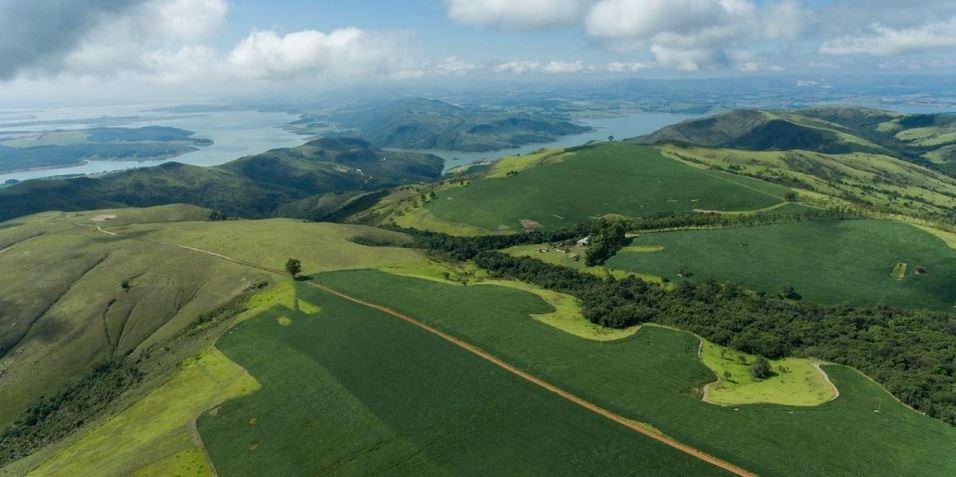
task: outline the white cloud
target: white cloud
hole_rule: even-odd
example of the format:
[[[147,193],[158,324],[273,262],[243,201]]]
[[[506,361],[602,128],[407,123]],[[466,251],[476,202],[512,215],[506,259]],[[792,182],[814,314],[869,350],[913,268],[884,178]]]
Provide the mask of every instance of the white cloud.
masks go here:
[[[136,8],[104,17],[98,26],[91,30],[63,62],[62,74],[92,77],[106,77],[140,75],[152,76],[159,81],[173,81],[179,79],[187,79],[190,71],[203,76],[203,65],[218,59],[214,50],[202,43],[222,28],[228,8],[225,0],[150,0]]]
[[[523,75],[532,73],[549,74],[570,74],[592,72],[599,71],[603,69],[595,66],[587,64],[580,60],[574,61],[564,61],[558,60],[546,62],[527,60],[517,60],[500,63],[493,66],[492,70],[497,73],[508,73],[518,75]]]
[[[542,71],[551,74],[561,74],[578,73],[585,70],[585,64],[581,61],[568,62],[564,61],[552,61],[543,66]]]
[[[446,0],[448,17],[456,21],[470,25],[510,28],[538,28],[572,24],[576,23],[583,9],[584,0]]]
[[[463,76],[468,74],[477,69],[479,65],[461,60],[458,56],[450,56],[433,66],[432,70],[439,75],[450,76]]]
[[[389,33],[370,33],[357,28],[344,28],[325,33],[313,30],[307,30],[280,35],[272,31],[256,31],[244,39],[228,54],[227,63],[238,76],[258,80],[310,78],[314,79],[325,78],[337,79],[381,76],[399,79],[421,77],[424,73],[416,66],[403,46],[405,38],[400,35]]]
[[[521,75],[532,72],[539,71],[541,67],[541,63],[534,61],[508,61],[497,65],[493,68],[495,72],[504,73],[504,72]]]
[[[599,0],[592,8],[584,24],[588,34],[605,41],[610,48],[623,51],[648,50],[660,66],[686,71],[694,71],[728,65],[740,46],[760,41],[796,38],[802,30],[808,13],[792,0],[758,5],[750,0]]]
[[[956,47],[956,16],[944,22],[935,22],[915,27],[898,29],[879,24],[870,25],[868,33],[857,36],[846,36],[823,42],[820,47],[820,52],[829,55],[858,55],[891,56],[936,49]]]
[[[613,73],[630,72],[635,72],[651,67],[647,63],[635,62],[611,62],[606,65],[606,70]]]

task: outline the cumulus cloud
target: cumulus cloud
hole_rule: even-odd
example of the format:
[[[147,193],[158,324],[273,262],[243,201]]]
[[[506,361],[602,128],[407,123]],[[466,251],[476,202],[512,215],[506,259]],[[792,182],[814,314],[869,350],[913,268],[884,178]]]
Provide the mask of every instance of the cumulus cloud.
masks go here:
[[[525,60],[518,61],[510,61],[499,63],[493,66],[492,71],[499,73],[508,73],[518,75],[523,75],[531,73],[550,74],[569,74],[589,72],[594,72],[602,69],[579,60],[575,61],[563,61],[559,60],[544,62]]]
[[[404,42],[402,35],[387,33],[377,34],[367,32],[357,28],[344,28],[325,33],[313,30],[307,30],[280,35],[272,31],[262,31],[254,32],[244,39],[228,54],[227,63],[239,76],[254,79],[347,78],[381,76],[402,79],[422,76],[423,72],[415,67],[408,54],[401,46]]]
[[[142,3],[137,0],[73,0],[66,2],[56,2],[32,0],[2,0],[0,4],[0,79],[10,79],[25,70],[36,69],[57,69],[64,58],[89,31],[97,26],[104,15],[121,12]]]
[[[693,71],[731,64],[728,59],[741,44],[764,40],[792,39],[798,36],[808,13],[794,1],[789,0],[759,5],[749,0],[599,0],[592,8],[585,22],[585,28],[589,35],[604,40],[613,49],[625,50],[644,49],[650,52],[659,65],[686,71]]]
[[[880,24],[872,24],[867,33],[857,36],[846,36],[823,42],[820,47],[820,52],[829,55],[858,55],[891,56],[936,49],[956,47],[956,16],[944,22],[935,22],[911,28],[893,28]]]
[[[551,61],[543,66],[542,71],[551,74],[559,74],[578,73],[584,71],[586,67],[582,61],[566,62],[568,61]]]
[[[0,55],[0,80],[25,74],[32,78],[53,77],[135,80],[156,83],[183,83],[192,81],[269,80],[309,79],[328,80],[379,78],[405,79],[421,77],[424,73],[403,46],[410,35],[401,33],[369,32],[354,28],[344,28],[327,32],[307,30],[283,34],[272,31],[254,31],[230,49],[225,50],[212,46],[225,23],[228,10],[228,0],[98,0],[76,0],[91,9],[71,22],[59,21],[70,26],[68,36],[42,31],[26,22],[29,31],[21,32],[0,29],[0,52],[36,42],[35,57],[28,61],[12,55]],[[38,7],[30,9],[18,0],[0,0],[0,26],[15,13],[29,20],[50,12]],[[443,66],[447,71],[468,69],[462,61],[456,64],[446,60]],[[60,43],[41,46],[46,38],[68,39]],[[70,6],[61,10],[72,13],[72,2]]]
[[[611,62],[606,65],[606,70],[613,73],[632,72],[636,72],[650,67],[650,64],[639,62]]]
[[[506,61],[508,62],[501,63],[494,66],[493,71],[500,73],[509,73],[521,75],[532,72],[540,71],[541,63],[534,61]]]
[[[446,58],[432,67],[432,71],[440,75],[449,76],[463,76],[468,74],[477,69],[479,65],[461,60],[458,56],[451,56]]]
[[[512,28],[538,28],[573,24],[577,21],[584,7],[585,0],[447,0],[447,13],[450,18],[459,22],[473,25]]]
[[[228,8],[226,0],[149,0],[126,10],[103,15],[99,24],[89,30],[71,51],[65,55],[60,66],[62,73],[82,76],[101,77],[144,75],[160,81],[174,81],[188,79],[193,73],[202,76],[204,67],[219,61],[216,51],[203,43],[222,28]]]

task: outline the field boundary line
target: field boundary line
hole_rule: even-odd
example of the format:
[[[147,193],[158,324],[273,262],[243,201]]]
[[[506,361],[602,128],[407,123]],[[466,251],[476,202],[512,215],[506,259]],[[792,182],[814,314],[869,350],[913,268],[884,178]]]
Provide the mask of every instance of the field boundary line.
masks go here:
[[[562,389],[542,379],[528,373],[471,344],[385,306],[362,300],[321,284],[310,281],[304,283],[354,303],[385,313],[439,337],[521,378],[581,407],[677,450],[741,477],[754,477],[758,475],[738,466],[713,456],[691,446],[678,441],[658,431],[653,431],[640,422],[629,419]]]
[[[556,386],[542,379],[530,374],[471,344],[385,306],[362,300],[321,284],[306,280],[306,284],[351,302],[374,309],[396,318],[443,339],[497,366],[570,402],[668,446],[740,477],[756,477],[756,474],[736,465],[718,458],[696,448],[672,438],[659,431],[652,430],[644,424],[624,417]],[[171,243],[136,239],[144,242],[158,244],[192,251],[208,255],[245,266],[280,275],[285,275],[279,270],[265,267],[207,250]],[[98,231],[114,236],[118,235],[96,227]],[[203,443],[202,450],[207,452]]]

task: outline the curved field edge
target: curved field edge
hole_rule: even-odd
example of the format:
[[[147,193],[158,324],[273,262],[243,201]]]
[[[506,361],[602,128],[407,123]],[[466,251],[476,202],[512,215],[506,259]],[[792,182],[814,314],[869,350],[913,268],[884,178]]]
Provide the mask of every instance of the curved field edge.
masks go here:
[[[950,451],[956,440],[956,429],[899,404],[890,394],[857,371],[842,365],[824,365],[827,373],[840,392],[839,398],[817,406],[787,406],[772,404],[751,404],[732,407],[715,405],[701,401],[701,388],[715,379],[713,371],[701,363],[697,353],[699,341],[693,334],[645,325],[631,338],[605,343],[583,340],[528,319],[527,311],[483,308],[473,304],[483,287],[457,287],[367,271],[327,273],[315,277],[316,281],[371,302],[387,306],[498,356],[515,366],[630,419],[651,424],[665,434],[725,460],[764,475],[793,475],[797,468],[805,475],[852,475],[894,472],[947,475],[956,470],[956,457]]]
[[[259,383],[241,367],[230,360],[215,347],[210,347],[196,357],[181,364],[179,369],[169,380],[132,406],[112,417],[26,474],[31,476],[86,475],[213,475],[204,453],[194,439],[193,422],[200,413],[216,406],[227,400],[251,393],[259,389]]]
[[[634,326],[623,329],[608,328],[592,323],[583,316],[580,301],[572,295],[561,293],[532,284],[515,280],[490,279],[484,271],[472,265],[453,267],[435,262],[427,267],[404,268],[400,267],[384,267],[379,270],[396,275],[435,281],[455,286],[471,286],[492,285],[520,290],[536,295],[552,307],[553,311],[542,313],[528,313],[531,318],[560,330],[582,338],[599,341],[613,341],[629,337],[638,330],[640,326]]]
[[[199,429],[219,471],[226,475],[284,475],[302,473],[367,475],[376,473],[421,475],[471,473],[507,468],[518,474],[533,474],[556,468],[579,474],[607,468],[612,473],[653,472],[663,475],[714,474],[719,470],[535,387],[444,340],[375,309],[355,303],[310,285],[296,284],[296,297],[321,305],[321,311],[309,314],[279,305],[237,325],[216,344],[232,359],[247,368],[262,384],[262,391],[227,402],[214,413],[204,413],[198,421]],[[507,310],[546,311],[548,306],[528,293],[496,287],[458,287],[454,288],[488,290],[507,298],[498,304]],[[598,450],[586,444],[595,440],[606,443]]]
[[[717,375],[717,381],[707,384],[703,389],[703,400],[709,403],[726,406],[749,404],[776,404],[792,406],[817,406],[838,398],[839,392],[816,361],[802,358],[787,358],[769,361],[773,374],[770,378],[759,380],[754,378],[750,372],[750,366],[757,360],[756,356],[729,349],[701,339],[699,351],[700,360]]]

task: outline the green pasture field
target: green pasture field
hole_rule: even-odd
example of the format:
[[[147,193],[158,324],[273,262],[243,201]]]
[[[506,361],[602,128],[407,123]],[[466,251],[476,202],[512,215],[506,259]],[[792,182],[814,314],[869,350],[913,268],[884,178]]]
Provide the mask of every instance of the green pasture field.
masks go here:
[[[71,213],[45,213],[4,222],[0,226],[0,309],[0,428],[11,422],[31,402],[86,374],[99,362],[130,353],[134,356],[182,331],[201,316],[243,294],[251,286],[276,279],[268,273],[205,254],[168,245],[179,244],[218,253],[281,270],[289,257],[301,259],[305,272],[386,266],[396,270],[421,268],[430,263],[420,252],[406,248],[361,246],[349,240],[361,236],[402,244],[410,240],[407,236],[363,226],[308,223],[292,220],[201,222],[209,211],[191,206],[167,206],[146,209],[124,209]],[[111,236],[97,230],[97,226],[118,236]]]
[[[583,339],[529,318],[528,314],[540,312],[540,305],[519,302],[513,294],[490,287],[463,287],[369,271],[350,271],[318,275],[315,280],[339,290],[395,309],[492,353],[502,359],[556,385],[629,418],[652,425],[672,437],[762,475],[949,475],[956,473],[956,428],[908,409],[863,374],[845,366],[829,365],[822,367],[841,393],[837,399],[818,406],[788,406],[764,404],[720,406],[701,401],[701,388],[718,377],[697,358],[699,340],[693,334],[645,325],[631,338],[607,343]],[[264,355],[250,342],[250,354]]]
[[[220,475],[240,476],[283,475],[496,475],[581,475],[598,474],[709,475],[719,473],[716,468],[648,438],[549,393],[433,335],[373,309],[358,305],[304,284],[298,284],[298,296],[321,309],[312,315],[294,306],[276,306],[235,326],[216,345],[261,383],[261,391],[229,401],[198,418],[198,429]],[[491,307],[507,314],[550,311],[550,307],[532,294],[500,287],[440,285],[456,289],[468,289],[494,301]]]
[[[771,403],[798,406],[811,406],[820,405],[837,397],[837,391],[813,360],[802,358],[786,358],[769,361],[773,374],[769,379],[755,379],[750,372],[750,366],[756,361],[757,357],[708,342],[702,341],[699,353],[702,362],[714,371],[720,380],[706,386],[704,398],[708,402],[724,405],[734,405],[760,403]]]
[[[740,283],[755,290],[776,294],[785,286],[791,286],[805,299],[826,303],[875,304],[942,309],[951,309],[956,303],[956,252],[942,240],[911,225],[890,221],[867,220],[809,222],[714,230],[699,230],[644,234],[633,238],[632,247],[661,246],[662,251],[648,252],[625,248],[606,263],[608,267],[662,276],[677,281],[680,271],[692,273],[691,280],[715,279]],[[926,274],[918,274],[918,267],[925,267]]]
[[[0,387],[0,428],[10,423],[28,404],[40,396],[53,393],[64,385],[85,375],[98,363],[130,353],[135,354],[178,333],[204,313],[228,302],[254,284],[270,278],[264,273],[195,252],[118,237],[111,237],[97,230],[92,218],[105,212],[85,214],[46,213],[3,223],[0,227],[0,267],[4,279],[0,281],[0,370],[4,383]],[[119,212],[119,216],[148,216],[153,221],[176,220],[195,214],[195,209],[171,207],[160,211],[131,210]],[[157,223],[150,225],[159,229],[169,224]],[[215,223],[201,222],[208,227],[215,227]]]
[[[537,222],[543,229],[554,229],[568,226],[607,214],[642,216],[665,212],[690,211],[696,209],[719,210],[755,210],[781,203],[788,188],[741,176],[696,168],[662,156],[656,148],[622,143],[615,143],[581,148],[559,157],[553,156],[550,163],[521,170],[513,177],[491,177],[474,181],[465,187],[442,191],[424,207],[436,218],[447,222],[468,224],[490,231],[523,231],[522,219]]]
[[[143,399],[111,418],[53,456],[28,474],[35,477],[63,475],[112,475],[165,476],[176,475],[206,476],[213,475],[202,449],[193,441],[191,423],[199,414],[228,399],[254,392],[260,385],[243,369],[228,359],[214,347],[197,357],[186,361],[170,379]]]

